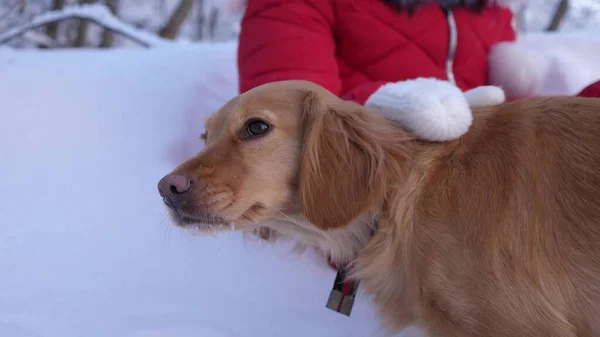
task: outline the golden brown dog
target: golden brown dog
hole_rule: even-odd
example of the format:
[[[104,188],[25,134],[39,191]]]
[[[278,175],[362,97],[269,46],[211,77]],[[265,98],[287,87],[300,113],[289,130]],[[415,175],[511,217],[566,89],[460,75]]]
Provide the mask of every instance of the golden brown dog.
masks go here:
[[[206,149],[162,179],[158,187],[178,225],[202,231],[271,229],[304,245],[317,247],[338,261],[351,262],[352,276],[362,280],[366,292],[372,296],[387,327],[396,331],[413,322],[426,328],[431,336],[600,336],[600,99],[565,97],[529,99],[474,110],[475,119],[468,133],[458,140],[444,143],[422,142],[399,128],[391,121],[352,102],[343,101],[317,85],[300,81],[286,81],[261,86],[231,100],[207,121]]]

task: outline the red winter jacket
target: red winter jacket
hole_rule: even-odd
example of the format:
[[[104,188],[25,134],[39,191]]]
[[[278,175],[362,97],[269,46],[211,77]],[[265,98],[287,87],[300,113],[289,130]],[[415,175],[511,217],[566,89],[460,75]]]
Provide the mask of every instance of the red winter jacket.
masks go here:
[[[600,98],[600,80],[596,82],[591,84],[584,88],[577,96],[583,97]]]
[[[514,40],[516,36],[512,24],[513,15],[509,9],[493,5],[487,7],[479,14],[467,8],[455,8],[448,16],[440,6],[434,4],[422,5],[413,15],[395,10],[379,0],[249,0],[241,25],[238,54],[240,93],[255,87],[273,81],[296,79],[308,80],[321,85],[336,94],[363,104],[370,95],[384,83],[423,77],[433,77],[452,80],[464,91],[487,83],[487,54],[492,45],[499,42]],[[451,43],[451,35],[455,33],[456,40]]]

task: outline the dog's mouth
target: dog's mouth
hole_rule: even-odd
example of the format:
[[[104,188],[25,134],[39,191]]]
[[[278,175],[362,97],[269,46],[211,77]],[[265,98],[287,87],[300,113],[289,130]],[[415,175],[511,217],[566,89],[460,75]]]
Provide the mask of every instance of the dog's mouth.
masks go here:
[[[257,224],[267,215],[263,213],[268,209],[256,203],[235,219],[229,219],[222,215],[214,213],[215,212],[184,209],[174,207],[165,202],[167,206],[169,215],[172,221],[176,226],[189,231],[200,234],[217,234],[222,232],[237,231],[251,231],[257,228]]]
[[[204,232],[211,232],[223,230],[229,231],[235,229],[234,224],[230,221],[228,221],[222,217],[214,214],[207,213],[189,214],[176,210],[170,209],[171,218],[172,218],[176,225],[185,229]]]

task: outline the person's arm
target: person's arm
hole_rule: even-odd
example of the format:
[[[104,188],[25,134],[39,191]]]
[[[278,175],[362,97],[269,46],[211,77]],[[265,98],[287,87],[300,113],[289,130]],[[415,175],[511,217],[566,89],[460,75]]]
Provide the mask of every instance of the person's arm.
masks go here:
[[[600,80],[598,81],[593,83],[584,88],[582,91],[577,94],[577,96],[581,97],[585,97],[600,98]]]
[[[241,93],[266,83],[285,80],[307,80],[320,85],[339,96],[341,89],[341,83],[335,55],[335,44],[333,32],[335,23],[330,1],[314,0],[249,0],[241,25],[238,54],[239,88]]]
[[[386,81],[375,81],[371,82],[367,82],[353,89],[349,92],[345,94],[342,98],[346,100],[351,100],[362,105],[364,105],[367,100],[381,87],[386,84],[391,83]]]

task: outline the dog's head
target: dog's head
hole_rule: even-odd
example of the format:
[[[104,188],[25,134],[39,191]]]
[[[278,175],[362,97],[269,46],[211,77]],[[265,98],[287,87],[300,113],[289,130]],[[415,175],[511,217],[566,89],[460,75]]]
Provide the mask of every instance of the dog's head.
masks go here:
[[[283,81],[260,86],[231,100],[206,121],[205,148],[194,157],[183,163],[159,182],[158,188],[175,222],[181,226],[207,232],[235,229],[253,231],[270,220],[284,220],[292,214],[300,214],[317,229],[324,231],[344,227],[382,200],[391,168],[395,165],[385,147],[395,148],[396,154],[402,154],[402,146],[392,146],[407,140],[409,136],[394,126],[392,122],[354,103],[342,100],[320,86],[305,81]]]

